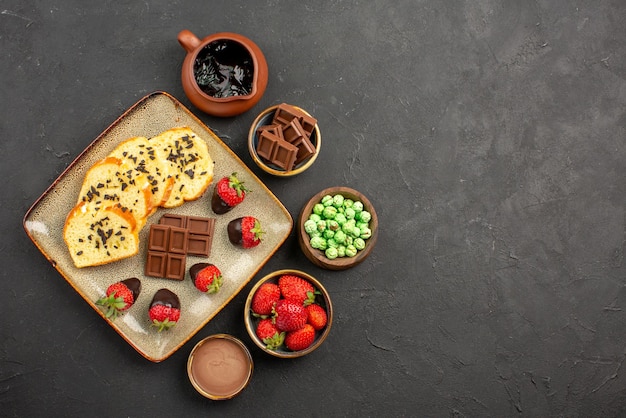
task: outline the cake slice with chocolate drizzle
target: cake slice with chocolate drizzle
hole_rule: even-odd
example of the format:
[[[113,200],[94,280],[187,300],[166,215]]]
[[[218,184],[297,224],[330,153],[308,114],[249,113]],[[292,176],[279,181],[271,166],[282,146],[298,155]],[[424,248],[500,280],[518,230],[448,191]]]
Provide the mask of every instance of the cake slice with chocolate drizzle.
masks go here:
[[[160,159],[167,162],[169,176],[175,180],[169,198],[162,206],[166,208],[173,208],[181,205],[186,201],[196,200],[201,196],[212,182],[213,176],[214,162],[210,156],[206,142],[196,134],[189,127],[181,127],[168,130],[150,139]]]

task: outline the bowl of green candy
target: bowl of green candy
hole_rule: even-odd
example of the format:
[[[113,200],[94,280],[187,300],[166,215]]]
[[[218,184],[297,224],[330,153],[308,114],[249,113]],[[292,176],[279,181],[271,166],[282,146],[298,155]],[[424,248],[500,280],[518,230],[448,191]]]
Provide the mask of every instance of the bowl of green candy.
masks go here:
[[[300,212],[298,220],[298,241],[301,249],[306,257],[314,264],[320,267],[331,270],[344,270],[357,265],[370,255],[377,240],[378,232],[378,219],[375,209],[365,195],[348,187],[338,186],[324,189],[309,199]]]

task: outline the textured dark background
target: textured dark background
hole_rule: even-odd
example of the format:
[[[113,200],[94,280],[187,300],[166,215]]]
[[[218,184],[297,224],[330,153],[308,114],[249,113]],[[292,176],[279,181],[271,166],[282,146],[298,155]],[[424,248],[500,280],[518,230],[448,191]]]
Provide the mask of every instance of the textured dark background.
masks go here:
[[[283,416],[617,416],[626,414],[626,268],[624,264],[626,183],[626,4],[623,0],[331,1],[81,1],[3,0],[0,4],[0,183],[2,279],[0,283],[0,416]],[[27,209],[74,158],[128,107],[155,89],[167,91],[187,105],[252,168],[244,140],[251,121],[265,107],[283,102],[299,105],[319,118],[324,144],[315,166],[294,179],[274,179],[253,168],[295,217],[307,198],[327,186],[348,185],[366,194],[378,208],[381,226],[377,248],[364,264],[341,273],[316,269],[298,250],[295,232],[259,273],[295,266],[316,275],[331,292],[337,316],[327,343],[307,358],[286,361],[272,358],[253,348],[241,320],[245,296],[254,281],[184,347],[163,363],[153,365],[133,350],[78,296],[29,241],[20,224]],[[185,98],[179,79],[184,52],[175,39],[182,28],[201,36],[220,31],[238,32],[252,38],[264,52],[269,64],[269,87],[260,103],[242,116],[220,120],[201,113]],[[186,378],[185,364],[192,345],[206,335],[224,332],[240,337],[252,350],[256,366],[252,383],[238,398],[225,402],[208,401],[196,393]]]

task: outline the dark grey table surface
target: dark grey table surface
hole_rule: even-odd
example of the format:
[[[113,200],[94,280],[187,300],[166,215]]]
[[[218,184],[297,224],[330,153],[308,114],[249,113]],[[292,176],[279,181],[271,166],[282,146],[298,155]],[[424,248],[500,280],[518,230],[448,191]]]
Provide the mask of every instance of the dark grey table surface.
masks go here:
[[[626,183],[626,4],[622,0],[580,1],[278,1],[103,1],[96,4],[75,0],[49,2],[5,0],[0,4],[0,123],[1,233],[0,416],[207,416],[617,416],[626,414],[626,267],[624,262]],[[347,185],[370,197],[380,216],[380,237],[374,253],[361,265],[339,273],[316,268],[299,251],[295,231],[244,290],[172,357],[157,365],[146,360],[127,344],[71,287],[29,240],[21,224],[25,212],[82,150],[131,105],[157,89],[168,92],[185,104],[253,169],[295,217],[307,198],[327,186]],[[242,322],[244,299],[252,284],[267,272],[286,267],[300,268],[320,278],[331,294],[337,316],[326,344],[306,358],[277,360],[254,348]],[[175,37],[183,28],[202,36],[225,30],[244,34],[259,44],[269,63],[269,85],[261,101],[251,111],[229,119],[204,115],[185,98],[179,77],[184,54]],[[263,108],[283,102],[299,105],[318,117],[324,140],[320,156],[310,171],[290,179],[273,178],[256,169],[246,149],[246,134],[253,119]],[[196,341],[215,333],[229,333],[244,340],[256,361],[252,382],[238,398],[220,403],[197,395],[186,376],[186,359]]]

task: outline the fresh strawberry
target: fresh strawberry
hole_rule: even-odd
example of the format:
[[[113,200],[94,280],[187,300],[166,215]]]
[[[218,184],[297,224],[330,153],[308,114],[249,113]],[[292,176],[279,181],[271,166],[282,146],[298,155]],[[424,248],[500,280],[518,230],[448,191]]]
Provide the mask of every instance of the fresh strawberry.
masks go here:
[[[268,349],[275,350],[283,344],[286,333],[278,330],[270,318],[265,319],[261,319],[257,325],[256,332],[257,337],[261,339]]]
[[[245,216],[230,221],[227,228],[230,242],[234,245],[242,246],[245,249],[255,247],[261,243],[262,235],[264,232],[261,227],[260,221],[254,217],[250,216]]]
[[[312,345],[315,339],[315,331],[313,327],[309,324],[305,324],[303,327],[297,330],[287,333],[284,341],[285,345],[289,350],[294,351],[298,351],[303,350],[307,348]]]
[[[149,317],[152,322],[152,326],[158,327],[158,332],[172,328],[179,321],[181,313],[181,308],[179,299],[177,295],[168,289],[160,289],[155,294],[150,304],[149,311]]]
[[[281,331],[294,331],[304,326],[307,321],[307,314],[304,307],[301,303],[286,299],[281,299],[276,304],[274,310],[274,322],[277,328]]]
[[[251,309],[254,316],[262,317],[266,317],[272,314],[273,307],[280,298],[281,294],[279,286],[277,284],[269,282],[265,282],[257,289],[253,296],[251,303]]]
[[[232,173],[231,175],[221,178],[214,189],[212,200],[212,209],[217,214],[223,214],[229,211],[234,207],[241,203],[245,199],[246,193],[250,191],[244,186],[244,182],[239,181],[237,177],[237,173]]]
[[[196,263],[189,270],[191,279],[193,282],[196,288],[202,292],[209,293],[216,293],[220,289],[223,280],[221,272],[217,266],[209,263]]]
[[[328,318],[326,310],[321,306],[317,304],[311,304],[307,306],[306,305],[305,309],[307,313],[307,322],[312,325],[314,329],[318,331],[322,329],[326,326]]]
[[[283,298],[293,300],[303,304],[305,306],[314,302],[315,298],[315,288],[310,282],[296,275],[285,274],[278,278],[278,285],[281,291]]]
[[[96,301],[96,304],[106,307],[106,317],[109,318],[114,319],[132,306],[139,296],[141,289],[141,282],[136,278],[130,278],[111,284],[106,291],[106,296]]]

